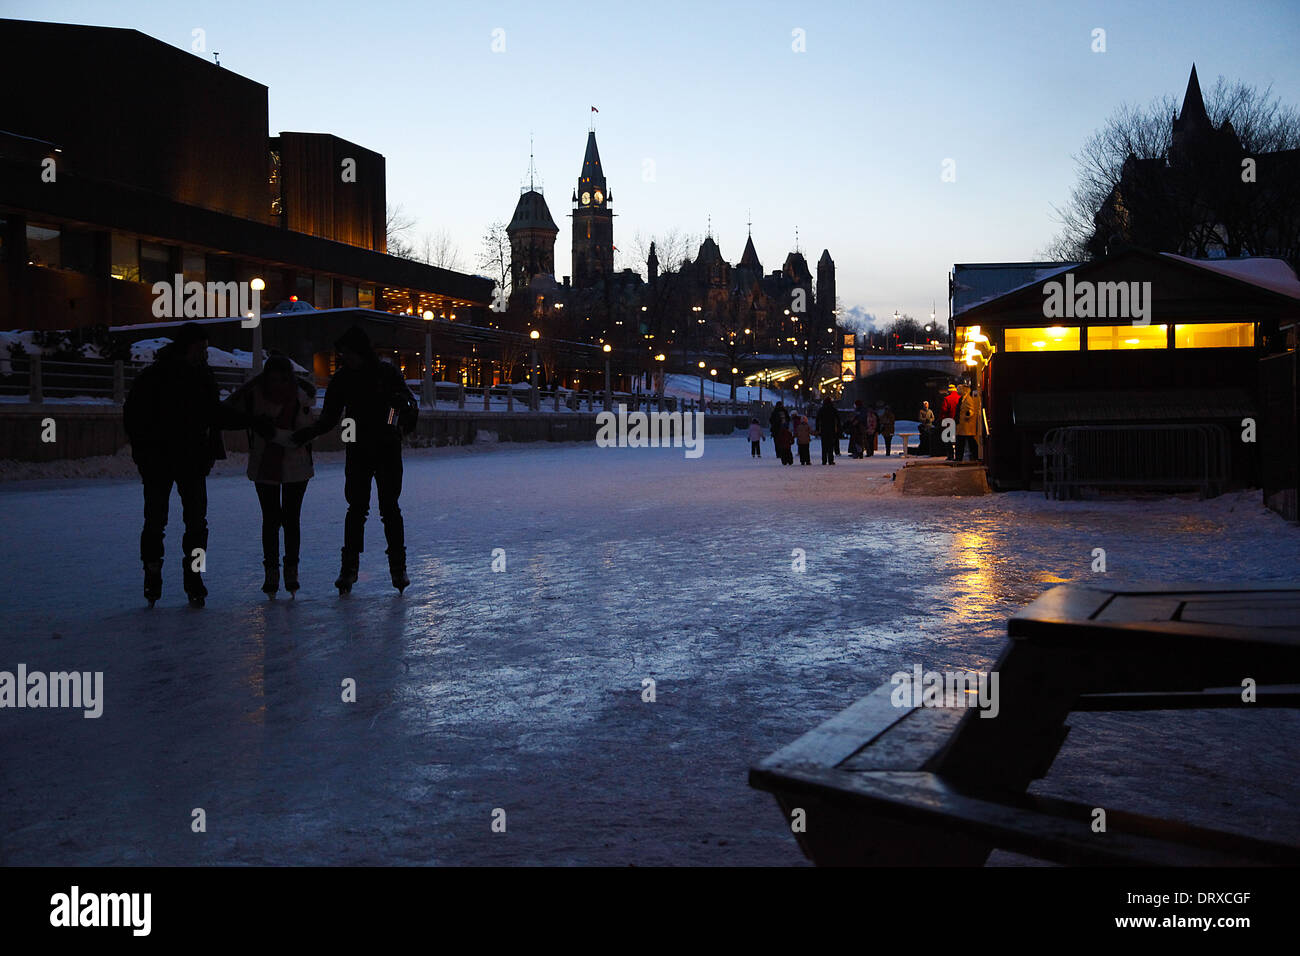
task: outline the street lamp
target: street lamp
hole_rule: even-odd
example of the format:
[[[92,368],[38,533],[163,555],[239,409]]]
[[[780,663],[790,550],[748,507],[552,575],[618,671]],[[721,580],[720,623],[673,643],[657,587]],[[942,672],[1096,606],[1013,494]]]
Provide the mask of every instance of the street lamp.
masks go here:
[[[252,374],[255,375],[261,372],[263,364],[262,356],[263,346],[261,321],[260,320],[253,326],[252,363]],[[265,281],[259,277],[254,277],[250,283],[250,288],[259,295],[258,315],[260,318],[260,294],[265,288]]]
[[[434,312],[427,310],[422,314],[425,322],[425,372],[422,385],[424,407],[432,408],[434,404],[434,398],[432,374],[432,353],[431,324],[434,318]]]
[[[611,377],[611,361],[610,354],[612,350],[610,344],[606,343],[602,349],[605,355],[605,411],[611,410],[612,402]]]
[[[530,332],[530,338],[533,342],[531,366],[530,369],[530,385],[532,389],[534,405],[536,402],[536,382],[538,359],[537,346],[537,342],[540,338],[540,334],[538,330],[534,329]]]

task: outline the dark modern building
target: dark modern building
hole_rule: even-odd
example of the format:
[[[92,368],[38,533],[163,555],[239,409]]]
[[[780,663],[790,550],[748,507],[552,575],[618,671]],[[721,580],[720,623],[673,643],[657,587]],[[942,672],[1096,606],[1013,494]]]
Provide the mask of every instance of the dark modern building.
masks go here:
[[[420,318],[426,311],[449,320],[487,325],[493,282],[385,254],[385,157],[328,133],[284,132],[274,136],[268,130],[267,87],[135,30],[0,19],[0,87],[8,91],[0,111],[0,327],[30,329],[134,326],[154,320],[152,284],[181,275],[186,283],[265,281],[263,312],[294,300],[330,312],[294,319],[313,342],[327,343],[315,359],[318,373],[328,371],[331,332],[370,313],[412,327],[401,339],[423,337]]]

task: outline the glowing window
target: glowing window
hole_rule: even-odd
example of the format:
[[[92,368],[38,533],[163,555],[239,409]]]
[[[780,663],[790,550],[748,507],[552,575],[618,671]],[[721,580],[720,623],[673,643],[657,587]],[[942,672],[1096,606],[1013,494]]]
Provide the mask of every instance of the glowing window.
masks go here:
[[[1180,349],[1197,348],[1248,347],[1254,346],[1254,327],[1252,323],[1216,323],[1212,324],[1191,324],[1175,326],[1175,347]]]
[[[1134,326],[1130,324],[1115,326],[1089,326],[1087,331],[1088,349],[1092,351],[1130,349],[1162,349],[1167,347],[1167,325]]]
[[[1004,330],[1006,352],[1076,351],[1080,349],[1080,327],[1068,327],[1054,326],[1043,328],[1008,328]]]

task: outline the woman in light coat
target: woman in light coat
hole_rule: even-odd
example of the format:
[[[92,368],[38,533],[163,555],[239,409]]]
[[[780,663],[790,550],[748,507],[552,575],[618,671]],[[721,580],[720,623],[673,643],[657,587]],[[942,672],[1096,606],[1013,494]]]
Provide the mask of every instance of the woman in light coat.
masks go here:
[[[290,439],[294,432],[311,424],[314,420],[315,386],[296,377],[287,356],[275,353],[267,359],[262,372],[231,395],[227,402],[238,409],[252,414],[269,416],[275,425],[275,434],[268,440],[253,432],[249,434],[249,459],[247,475],[254,483],[262,514],[262,542],[265,576],[262,590],[272,598],[277,593],[280,577],[279,554],[280,532],[283,528],[284,548],[284,586],[291,596],[299,589],[298,570],[301,537],[300,516],[307,485],[314,473],[310,445],[295,446]]]

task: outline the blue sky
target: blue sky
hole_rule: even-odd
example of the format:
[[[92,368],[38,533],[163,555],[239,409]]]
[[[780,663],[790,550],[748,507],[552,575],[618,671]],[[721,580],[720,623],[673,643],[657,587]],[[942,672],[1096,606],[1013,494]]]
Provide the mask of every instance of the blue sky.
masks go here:
[[[842,305],[877,315],[946,313],[946,275],[952,263],[1036,258],[1057,231],[1051,207],[1066,202],[1074,179],[1071,155],[1118,105],[1182,92],[1193,60],[1207,89],[1219,75],[1273,88],[1287,103],[1300,104],[1300,2],[1061,3],[771,2],[612,3],[266,2],[4,2],[5,16],[131,27],[188,51],[198,27],[225,67],[269,86],[270,129],[333,132],[386,156],[389,200],[403,205],[424,232],[446,229],[460,247],[465,266],[475,272],[482,232],[492,220],[508,220],[527,172],[530,132],[549,205],[558,224],[557,271],[569,272],[568,212],[594,104],[600,150],[614,198],[616,246],[630,254],[635,233],[704,232],[708,218],[725,257],[738,261],[751,215],[755,245],[767,271],[780,266],[797,233],[811,262],[827,247],[837,264]],[[1093,28],[1106,30],[1106,53],[1091,52]],[[940,180],[945,158],[955,161],[955,182]],[[496,29],[504,30],[504,52],[491,49]],[[794,30],[803,30],[806,50],[794,51]]]

